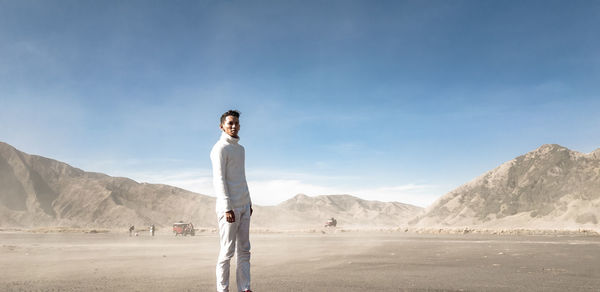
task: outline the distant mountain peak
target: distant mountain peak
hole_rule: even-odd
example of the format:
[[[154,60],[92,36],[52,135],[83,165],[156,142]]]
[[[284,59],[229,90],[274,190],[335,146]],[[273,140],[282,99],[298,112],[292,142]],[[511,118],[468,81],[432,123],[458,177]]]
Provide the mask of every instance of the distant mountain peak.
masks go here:
[[[538,153],[546,153],[560,151],[565,151],[563,150],[571,151],[571,150],[565,147],[558,144],[543,144],[535,150],[531,152]]]
[[[0,151],[4,151],[8,150],[13,151],[17,151],[15,150],[17,149],[12,146],[4,142],[0,141]]]
[[[309,198],[310,197],[304,194],[300,193],[296,195],[291,199],[297,200]]]
[[[537,149],[546,149],[544,148],[556,149],[567,148],[561,145],[552,143],[547,143],[549,144],[543,144]]]
[[[365,200],[355,196],[344,194],[309,196],[302,194],[298,194],[278,205],[270,207],[275,211],[273,216],[266,218],[258,211],[255,220],[259,221],[267,227],[279,225],[284,227],[291,226],[322,226],[325,220],[334,216],[341,226],[367,227],[370,226],[400,226],[406,223],[411,219],[422,212],[423,208],[416,206],[395,202],[385,202]]]
[[[579,228],[595,225],[600,221],[600,210],[597,206],[600,199],[600,158],[600,153],[583,154],[556,144],[545,144],[534,150],[502,164],[441,197],[427,209],[425,214],[412,222],[426,226],[490,226],[508,228],[561,228]]]

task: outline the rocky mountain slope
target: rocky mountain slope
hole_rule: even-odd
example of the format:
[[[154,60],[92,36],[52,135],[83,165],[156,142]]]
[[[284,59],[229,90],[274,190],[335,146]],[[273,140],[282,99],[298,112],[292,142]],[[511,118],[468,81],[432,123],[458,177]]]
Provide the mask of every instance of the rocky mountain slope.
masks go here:
[[[84,227],[95,226],[116,227],[120,226],[157,224],[161,225],[178,220],[206,222],[214,218],[214,198],[197,194],[181,189],[165,185],[138,183],[130,179],[119,177],[111,177],[102,173],[86,172],[64,163],[39,156],[26,154],[5,143],[0,143],[0,226],[77,226]]]
[[[384,202],[364,200],[350,195],[333,195],[310,197],[303,194],[299,194],[294,197],[276,206],[266,207],[264,211],[256,214],[255,220],[260,222],[261,227],[281,227],[292,228],[296,226],[323,226],[326,220],[331,217],[335,217],[339,225],[348,228],[389,227],[396,227],[402,225],[406,225],[408,221],[423,212],[423,208],[407,204],[395,202]]]
[[[600,221],[600,149],[588,154],[579,153],[558,145],[544,145],[537,149],[507,162],[443,196],[425,210],[424,214],[410,222],[417,226],[461,226],[474,226],[500,228],[529,228],[533,229],[582,228],[597,228]]]
[[[0,227],[31,227],[54,226],[119,228],[131,225],[142,226],[155,225],[168,228],[171,223],[181,220],[193,222],[198,227],[216,227],[214,207],[215,202],[214,198],[166,185],[139,183],[127,178],[113,177],[100,173],[88,172],[72,167],[65,163],[39,156],[26,154],[5,143],[0,142]],[[422,210],[422,208],[398,203],[387,203],[363,200],[350,196],[322,196],[315,198],[300,195],[277,206],[254,206],[255,212],[252,225],[255,228],[315,228],[321,226],[328,217],[337,217],[341,226],[391,226],[405,222]]]

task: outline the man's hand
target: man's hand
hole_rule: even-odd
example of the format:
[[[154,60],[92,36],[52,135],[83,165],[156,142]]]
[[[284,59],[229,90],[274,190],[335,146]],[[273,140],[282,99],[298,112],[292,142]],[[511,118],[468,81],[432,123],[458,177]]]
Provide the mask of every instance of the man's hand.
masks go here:
[[[235,221],[235,215],[233,211],[234,210],[230,210],[225,213],[226,219],[228,223],[234,223]]]
[[[250,213],[251,217],[253,213],[253,209],[251,206],[250,208]]]

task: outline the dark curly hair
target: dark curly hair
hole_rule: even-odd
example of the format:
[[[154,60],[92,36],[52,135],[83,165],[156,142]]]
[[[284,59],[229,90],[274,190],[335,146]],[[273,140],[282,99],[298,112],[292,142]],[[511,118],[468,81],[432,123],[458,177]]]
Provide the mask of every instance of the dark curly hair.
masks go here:
[[[220,122],[222,125],[227,116],[233,116],[239,118],[241,113],[237,110],[228,110],[228,111],[222,114],[220,118]]]

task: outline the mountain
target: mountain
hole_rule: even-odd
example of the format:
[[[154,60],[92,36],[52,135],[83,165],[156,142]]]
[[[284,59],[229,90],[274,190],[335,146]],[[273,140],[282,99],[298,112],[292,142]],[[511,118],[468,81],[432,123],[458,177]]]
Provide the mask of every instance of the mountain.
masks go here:
[[[115,227],[156,224],[162,226],[178,220],[204,222],[214,221],[214,198],[193,193],[179,188],[156,184],[138,183],[128,178],[114,177],[99,173],[87,172],[58,161],[39,156],[26,154],[5,143],[0,143],[0,226],[20,226],[24,227],[53,226],[71,226],[88,227],[92,226]]]
[[[256,214],[254,219],[265,227],[275,227],[292,228],[300,226],[309,227],[316,227],[323,226],[326,220],[331,217],[335,217],[339,226],[356,228],[371,227],[395,227],[406,224],[411,219],[422,212],[424,208],[396,202],[384,202],[364,200],[350,195],[333,195],[310,197],[303,194],[299,194],[294,197],[276,206],[266,207],[264,211]]]
[[[0,142],[0,227],[33,227],[54,226],[122,228],[130,225],[143,226],[154,224],[159,227],[169,227],[172,223],[180,220],[191,222],[200,227],[216,227],[216,216],[214,210],[215,198],[191,192],[175,187],[158,184],[139,183],[127,178],[109,176],[101,173],[87,172],[58,161],[35,155],[26,154],[5,143]],[[336,217],[341,226],[393,226],[406,222],[410,217],[414,217],[423,208],[397,203],[387,203],[363,200],[348,195],[310,197],[299,195],[277,206],[254,206],[255,211],[252,226],[256,228],[313,228],[321,226],[328,217]]]
[[[506,228],[550,229],[565,228],[571,229],[584,228],[597,228],[600,220],[600,149],[588,154],[583,154],[558,145],[543,145],[537,149],[507,162],[463,185],[443,196],[425,210],[424,214],[411,221],[415,226],[452,226],[456,227],[471,226]]]

